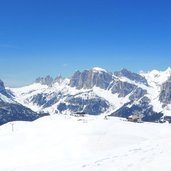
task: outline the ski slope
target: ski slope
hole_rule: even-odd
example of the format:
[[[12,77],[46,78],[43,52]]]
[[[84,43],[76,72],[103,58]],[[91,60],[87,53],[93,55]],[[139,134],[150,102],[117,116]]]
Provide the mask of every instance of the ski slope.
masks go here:
[[[59,115],[54,115],[39,119],[34,122],[17,122],[9,123],[0,127],[0,171],[59,171],[105,171],[103,170],[112,171],[154,171],[169,171],[171,167],[170,159],[171,153],[171,125],[166,123],[165,124],[145,123],[131,123],[118,118],[111,118],[105,119],[101,116],[92,117],[88,116],[83,118]]]

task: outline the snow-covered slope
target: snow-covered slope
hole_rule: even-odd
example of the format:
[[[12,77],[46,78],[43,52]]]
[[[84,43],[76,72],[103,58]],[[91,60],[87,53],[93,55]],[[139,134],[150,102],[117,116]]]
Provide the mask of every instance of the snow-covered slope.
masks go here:
[[[20,121],[18,120],[27,121],[32,121],[39,118],[39,117],[43,116],[43,114],[41,115],[31,110],[31,109],[24,106],[16,101],[10,90],[6,89],[3,82],[0,79],[0,125],[4,124],[11,121]]]
[[[171,105],[169,104],[167,104],[164,108],[163,106],[164,104],[160,101],[159,96],[160,98],[161,89],[162,85],[171,77],[171,68],[169,68],[165,71],[160,71],[154,70],[147,72],[140,72],[140,74],[146,78],[150,87],[146,90],[148,90],[148,95],[147,95],[151,102],[150,102],[152,106],[153,106],[155,111],[160,111],[164,113],[164,115],[171,116]]]
[[[107,120],[100,116],[79,118],[71,117],[60,115],[53,115],[55,116],[45,117],[34,122],[29,123],[23,122],[16,122],[12,124],[9,123],[1,127],[0,132],[0,162],[1,160],[0,171],[35,171],[39,170],[44,171],[58,171],[56,170],[64,171],[105,171],[103,170],[112,171],[126,171],[124,170],[133,171],[141,170],[139,171],[169,171],[171,167],[170,159],[171,153],[171,144],[169,143],[171,140],[171,124],[161,124],[145,123],[139,124],[122,121],[118,118],[110,118]]]
[[[15,89],[15,100],[20,103],[30,108],[35,111],[39,111],[40,109],[40,107],[36,105],[35,105],[31,102],[25,99],[28,99],[30,97],[44,92],[48,87],[47,85],[43,85],[39,83],[33,83],[35,84],[31,84],[31,85],[20,88],[10,89],[14,92]]]

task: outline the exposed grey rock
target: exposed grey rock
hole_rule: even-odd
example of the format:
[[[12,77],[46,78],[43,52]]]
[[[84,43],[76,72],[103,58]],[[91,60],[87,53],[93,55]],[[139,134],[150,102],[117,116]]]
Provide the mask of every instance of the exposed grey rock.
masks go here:
[[[128,95],[130,93],[137,88],[137,86],[129,83],[127,82],[118,81],[114,81],[111,86],[111,90],[113,94],[118,93],[119,95],[119,97],[124,97]]]
[[[161,87],[161,92],[159,98],[159,99],[162,103],[169,104],[171,103],[171,76]]]
[[[48,75],[49,76],[44,77],[40,77],[35,80],[36,83],[41,83],[39,84],[51,86],[52,85],[54,80],[53,79],[52,77]]]
[[[142,121],[153,122],[159,122],[163,115],[164,114],[160,112],[156,112],[154,111],[152,106],[147,103],[143,102],[145,103],[141,103],[137,105],[136,103],[136,105],[134,104],[130,107],[128,107],[128,104],[131,105],[129,104],[131,103],[126,104],[116,111],[111,114],[110,116],[114,116],[128,118],[128,116],[133,115],[139,115]]]
[[[164,116],[162,120],[163,120],[163,123],[167,121],[170,123],[171,123],[171,116]]]
[[[80,97],[68,97],[70,98],[66,99],[66,103],[60,103],[57,108],[60,111],[58,112],[62,112],[68,109],[69,110],[74,113],[82,112],[87,114],[94,115],[98,115],[106,111],[109,107],[109,103],[103,99],[99,97],[97,97],[89,99],[83,99]]]
[[[61,76],[57,76],[54,80],[53,82],[56,83],[56,82],[59,83],[63,83],[61,82],[65,79]]]
[[[33,121],[41,117],[48,115],[49,114],[42,113],[44,114],[39,114],[35,112],[34,112],[30,109],[19,104],[17,104],[5,103],[1,101],[0,104],[0,125],[4,124],[11,121]]]
[[[132,101],[135,101],[140,99],[141,98],[146,94],[147,94],[147,90],[145,90],[141,88],[137,87],[139,88],[137,88],[133,91],[131,96],[128,98]]]
[[[150,103],[150,99],[146,96],[145,96],[141,98],[139,102],[141,105],[141,103],[144,104],[149,104]]]
[[[3,89],[4,89],[4,84],[2,80],[0,80],[0,90]]]
[[[99,87],[103,89],[107,89],[107,88],[112,80],[112,74],[110,73],[100,71],[102,72],[96,72],[92,69],[93,70],[86,70],[82,72],[79,71],[75,72],[73,76],[71,77],[70,84],[71,87],[76,87],[78,89],[82,89],[82,88],[86,89],[90,89],[94,87],[95,86]]]
[[[47,100],[46,101],[47,95],[47,94],[40,93],[34,96],[30,99],[26,99],[29,101],[33,103],[34,104],[39,105],[37,106],[42,106],[42,105],[46,104]]]
[[[0,92],[1,94],[6,95],[6,92],[3,81],[0,80]]]
[[[9,98],[13,96],[12,95],[10,91],[5,89],[5,88],[4,84],[2,80],[0,80],[0,93]]]
[[[35,95],[30,99],[27,99],[28,102],[32,102],[32,103],[42,107],[45,108],[49,107],[56,103],[62,98],[62,94],[59,92],[55,93],[49,94],[44,93],[40,93]]]
[[[136,73],[134,73],[130,71],[129,71],[126,69],[122,69],[121,71],[115,72],[114,71],[114,75],[115,75],[119,77],[125,77],[136,82],[141,83],[147,85],[148,85],[146,78]]]
[[[67,111],[67,107],[66,103],[60,103],[57,107],[57,109],[61,112],[65,111],[66,109]]]

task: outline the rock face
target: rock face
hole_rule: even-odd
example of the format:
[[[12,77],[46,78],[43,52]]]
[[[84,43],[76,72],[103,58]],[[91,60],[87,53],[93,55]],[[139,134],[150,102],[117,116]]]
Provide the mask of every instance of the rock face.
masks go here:
[[[3,81],[0,80],[0,94],[1,94],[8,97],[9,99],[11,96],[10,92],[6,90],[4,85]]]
[[[45,116],[45,114],[42,114],[42,115],[32,111],[32,110],[23,106],[19,104],[15,104],[7,103],[1,101],[0,104],[0,125],[4,124],[11,121],[33,121],[43,116]]]
[[[54,80],[54,83],[59,83],[59,84],[63,82],[64,80],[65,79],[61,76],[57,76]]]
[[[171,77],[161,86],[161,90],[160,97],[159,98],[162,103],[170,104],[171,102]]]
[[[147,90],[145,90],[141,88],[137,87],[138,88],[134,89],[134,92],[133,90],[129,98],[131,101],[136,101],[143,97],[145,97],[146,93],[147,95]]]
[[[114,75],[115,75],[119,77],[125,77],[129,79],[138,83],[142,83],[143,84],[148,85],[147,80],[142,76],[136,73],[131,72],[126,69],[121,69],[123,70],[114,73]]]
[[[2,80],[0,80],[0,90],[3,89],[4,89],[4,82],[3,84]]]
[[[64,112],[62,111],[68,110],[72,112],[70,113],[81,113],[79,112],[85,113],[91,115],[98,115],[106,111],[109,107],[109,103],[105,100],[97,96],[96,97],[88,99],[83,99],[80,97],[70,97],[66,99],[66,103],[60,103],[57,108],[59,111],[60,112]]]
[[[39,83],[43,85],[48,85],[48,86],[52,85],[53,81],[54,81],[52,77],[48,75],[49,76],[44,77],[40,77],[35,80],[36,83]]]
[[[111,90],[113,94],[118,93],[119,95],[119,97],[124,97],[128,95],[130,93],[137,88],[137,86],[129,83],[127,82],[117,81],[115,81],[112,83]]]
[[[50,107],[51,106],[58,102],[61,98],[61,93],[54,93],[50,94],[44,93],[41,93],[37,94],[30,98],[27,99],[25,100],[29,102],[27,103],[31,102],[36,105],[38,106],[42,106],[44,108]]]
[[[124,105],[124,106],[119,109],[111,114],[110,116],[114,116],[127,118],[128,116],[133,115],[139,115],[139,117],[140,117],[142,121],[153,122],[158,122],[163,115],[164,114],[160,112],[156,112],[152,109],[154,108],[146,102],[143,102],[139,104],[134,104],[131,106],[129,106],[129,103]]]
[[[93,69],[91,70],[86,70],[82,72],[79,71],[75,72],[73,76],[71,77],[70,84],[71,87],[76,87],[78,89],[90,89],[94,87],[95,86],[99,87],[103,89],[107,89],[107,88],[112,80],[112,74],[108,73],[104,71],[97,71]]]

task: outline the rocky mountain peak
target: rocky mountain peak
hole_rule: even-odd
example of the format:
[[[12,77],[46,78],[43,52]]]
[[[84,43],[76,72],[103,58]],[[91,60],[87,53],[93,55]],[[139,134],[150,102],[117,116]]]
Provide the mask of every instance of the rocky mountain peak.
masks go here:
[[[146,78],[136,73],[130,71],[124,68],[120,71],[114,72],[114,75],[118,77],[125,77],[133,81],[147,85],[148,85],[147,80],[145,79]]]
[[[3,81],[1,79],[0,81],[0,90],[5,88],[4,85]]]
[[[171,102],[171,76],[170,76],[167,81],[162,84],[161,88],[161,92],[159,98],[159,100],[163,103],[170,104]]]
[[[7,91],[4,85],[4,83],[1,79],[0,82],[0,94],[1,94],[7,97],[11,97],[11,95],[9,91]]]
[[[62,83],[65,78],[64,78],[60,75],[58,76],[54,79],[54,83],[56,83],[56,82],[60,84],[61,83]]]
[[[43,85],[48,85],[48,86],[52,85],[53,81],[54,81],[52,77],[48,75],[49,76],[44,77],[40,77],[35,80],[36,83],[39,83]]]
[[[71,78],[70,82],[70,86],[72,87],[76,87],[78,89],[82,89],[82,88],[86,89],[90,89],[94,87],[95,86],[105,89],[107,88],[112,80],[112,74],[105,71],[105,70],[95,67],[97,68],[95,68],[88,70],[84,70],[83,72],[77,71],[74,74]]]

